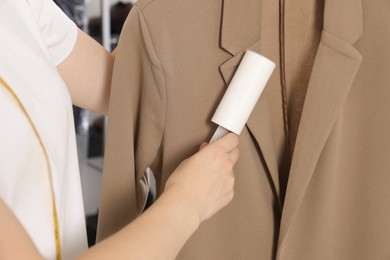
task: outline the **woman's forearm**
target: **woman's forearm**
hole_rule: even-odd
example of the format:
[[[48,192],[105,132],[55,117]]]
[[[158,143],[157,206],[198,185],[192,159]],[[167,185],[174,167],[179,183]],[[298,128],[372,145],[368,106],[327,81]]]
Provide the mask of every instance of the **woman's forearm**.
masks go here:
[[[148,259],[171,260],[175,258],[184,244],[199,226],[199,218],[190,206],[189,208],[185,201],[180,199],[179,194],[175,194],[173,190],[164,193],[149,209],[126,227],[114,235],[98,244],[87,253],[82,258],[86,257],[96,259]]]
[[[234,181],[233,166],[239,157],[238,138],[235,134],[230,134],[207,146],[202,145],[201,151],[181,163],[168,179],[163,193],[149,209],[127,226],[120,231],[94,247],[85,255],[95,259],[101,259],[170,260],[174,259],[190,236],[194,233],[200,224],[213,215],[232,200]]]

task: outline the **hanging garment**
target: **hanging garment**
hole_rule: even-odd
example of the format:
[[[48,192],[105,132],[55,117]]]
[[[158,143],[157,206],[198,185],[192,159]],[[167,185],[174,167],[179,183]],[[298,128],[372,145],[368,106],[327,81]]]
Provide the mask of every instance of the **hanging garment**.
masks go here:
[[[216,127],[210,120],[245,51],[249,49],[270,58],[278,65],[240,137],[240,158],[235,167],[235,197],[229,205],[203,224],[184,246],[177,259],[193,260],[282,259],[385,259],[390,257],[390,249],[387,245],[390,238],[390,130],[390,2],[386,0],[370,1],[366,0],[282,1],[248,0],[244,2],[231,0],[166,0],[162,1],[140,0],[134,6],[123,29],[117,52],[112,89],[98,235],[102,239],[120,229],[142,212],[146,199],[147,183],[144,172],[149,165],[156,176],[158,193],[162,191],[168,177],[181,161],[196,152],[200,143],[210,138]],[[284,114],[287,114],[289,129],[286,135]],[[287,90],[283,99],[282,84]]]

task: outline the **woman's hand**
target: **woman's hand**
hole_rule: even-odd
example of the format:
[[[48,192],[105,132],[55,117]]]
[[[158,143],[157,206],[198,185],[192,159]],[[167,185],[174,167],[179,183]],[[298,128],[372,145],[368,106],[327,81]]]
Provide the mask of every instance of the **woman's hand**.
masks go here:
[[[165,187],[165,195],[171,194],[176,199],[181,199],[185,207],[194,212],[199,219],[199,223],[209,218],[226,205],[232,200],[234,193],[233,189],[235,178],[234,179],[233,167],[239,156],[239,152],[238,145],[239,143],[237,135],[231,133],[211,144],[202,143],[200,151],[191,157],[183,161],[173,173],[168,180]]]

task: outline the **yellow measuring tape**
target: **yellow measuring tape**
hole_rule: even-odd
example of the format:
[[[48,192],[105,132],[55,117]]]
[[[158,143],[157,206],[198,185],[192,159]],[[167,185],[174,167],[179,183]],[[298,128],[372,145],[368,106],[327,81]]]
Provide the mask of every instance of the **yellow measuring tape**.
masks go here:
[[[30,116],[22,103],[16,94],[9,86],[1,76],[0,79],[0,84],[4,86],[7,91],[14,97],[22,111],[28,120],[34,132],[38,139],[45,156],[49,174],[51,195],[52,195],[52,206],[53,210],[54,228],[55,234],[56,254],[56,259],[61,260],[62,258],[61,249],[60,236],[58,216],[56,206],[55,195],[53,181],[51,168],[47,151],[39,134]]]

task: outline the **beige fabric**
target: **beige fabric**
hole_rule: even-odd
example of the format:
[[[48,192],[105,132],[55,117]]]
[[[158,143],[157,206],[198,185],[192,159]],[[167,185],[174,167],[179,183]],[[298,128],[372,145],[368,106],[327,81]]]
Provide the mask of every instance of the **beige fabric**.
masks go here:
[[[390,239],[390,159],[390,48],[390,3],[386,0],[325,0],[307,4],[307,14],[299,16],[290,4],[286,4],[286,21],[298,19],[294,26],[286,26],[286,76],[290,95],[294,86],[303,91],[304,101],[290,169],[285,164],[286,145],[283,130],[283,119],[279,65],[276,69],[240,138],[241,157],[236,166],[236,193],[232,203],[211,219],[203,224],[181,251],[178,259],[219,259],[223,260],[252,259],[384,259],[390,258],[390,250],[387,244]],[[233,0],[140,0],[131,11],[119,43],[112,90],[106,156],[104,168],[102,202],[99,221],[99,239],[105,238],[132,220],[142,210],[146,197],[142,176],[147,167],[151,165],[157,179],[160,193],[168,176],[182,160],[195,152],[201,142],[210,138],[216,127],[210,119],[246,49],[258,52],[279,63],[279,5],[273,1],[248,0],[244,2]],[[301,40],[312,39],[314,44],[298,46],[296,56],[292,52],[300,33],[311,27],[324,26],[319,43],[316,29]],[[279,178],[289,177],[283,208],[280,202],[284,192]],[[303,56],[307,50],[310,58],[316,49],[316,55],[312,62]],[[308,65],[302,75],[299,69],[306,61]],[[302,84],[292,84],[297,77],[302,77]],[[302,20],[314,21],[311,25],[305,24]]]
[[[285,0],[285,45],[286,81],[288,101],[288,108],[290,139],[291,150],[293,150],[298,129],[300,118],[302,112],[305,96],[313,65],[316,53],[320,40],[323,23],[323,14],[324,0],[299,0],[289,1]]]

